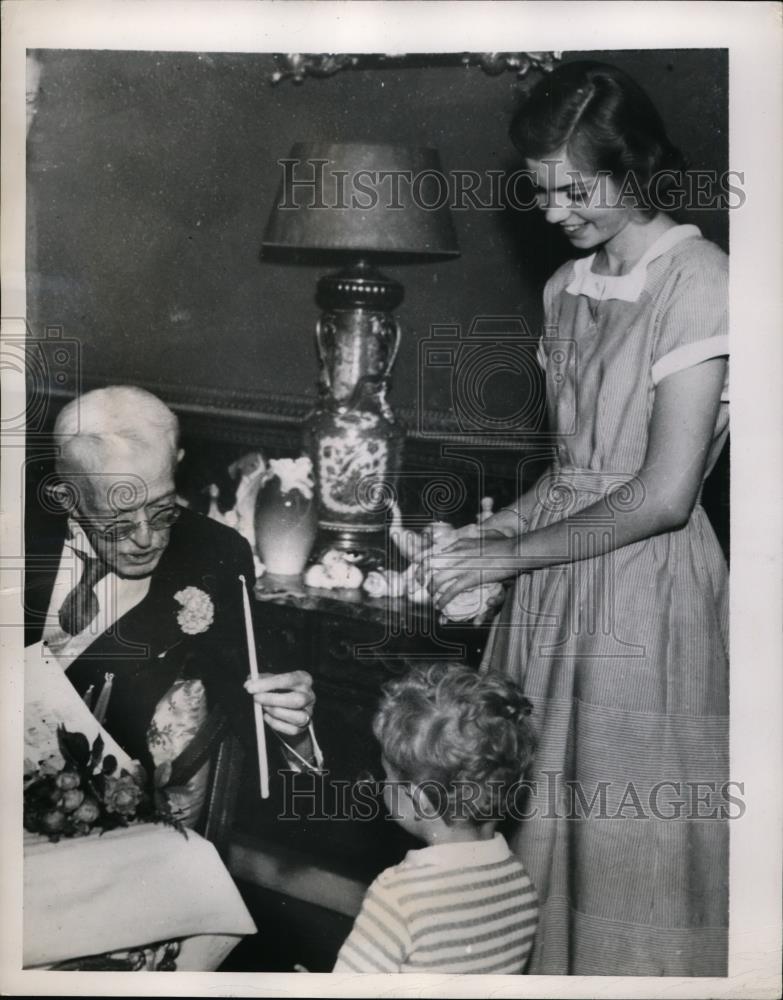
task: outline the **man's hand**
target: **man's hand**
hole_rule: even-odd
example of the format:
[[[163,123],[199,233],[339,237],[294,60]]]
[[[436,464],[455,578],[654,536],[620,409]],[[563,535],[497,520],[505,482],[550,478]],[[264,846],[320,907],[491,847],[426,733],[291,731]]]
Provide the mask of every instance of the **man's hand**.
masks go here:
[[[297,736],[306,732],[312,717],[315,701],[311,675],[304,671],[299,670],[280,674],[260,674],[256,680],[248,679],[244,685],[246,690],[263,709],[265,722],[273,729],[286,736]]]

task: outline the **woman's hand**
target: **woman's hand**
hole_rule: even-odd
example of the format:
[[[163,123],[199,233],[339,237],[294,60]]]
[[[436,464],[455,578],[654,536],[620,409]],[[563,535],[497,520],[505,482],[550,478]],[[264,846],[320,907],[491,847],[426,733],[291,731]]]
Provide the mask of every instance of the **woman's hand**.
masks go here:
[[[520,572],[519,537],[511,538],[500,532],[486,531],[477,539],[461,539],[446,549],[429,554],[417,569],[421,582],[429,581],[429,587],[435,606],[442,610],[456,595],[485,583],[501,582],[514,577]]]
[[[262,674],[256,679],[249,679],[243,684],[256,703],[262,706],[265,721],[271,728],[284,735],[297,736],[306,731],[311,721],[315,702],[311,674],[301,670],[278,674]]]

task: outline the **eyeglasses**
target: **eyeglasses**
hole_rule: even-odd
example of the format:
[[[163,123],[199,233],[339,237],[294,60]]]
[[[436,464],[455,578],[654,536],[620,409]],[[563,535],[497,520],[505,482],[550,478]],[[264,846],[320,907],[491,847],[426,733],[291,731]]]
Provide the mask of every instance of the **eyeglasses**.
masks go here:
[[[102,539],[108,542],[120,542],[130,537],[139,529],[142,524],[147,524],[152,531],[160,531],[171,527],[178,519],[181,513],[181,508],[175,505],[171,505],[158,510],[149,518],[136,521],[124,520],[114,521],[105,527],[96,527],[93,521],[82,516],[80,520],[88,522],[92,531]]]

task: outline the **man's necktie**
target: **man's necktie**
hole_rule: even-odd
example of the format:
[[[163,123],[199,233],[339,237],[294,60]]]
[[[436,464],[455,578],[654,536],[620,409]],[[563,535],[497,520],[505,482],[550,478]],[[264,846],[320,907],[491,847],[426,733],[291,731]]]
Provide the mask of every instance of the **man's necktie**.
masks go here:
[[[84,555],[77,551],[84,564],[82,576],[79,582],[66,597],[60,609],[58,617],[61,628],[70,635],[77,635],[87,628],[97,615],[100,609],[98,600],[93,590],[94,586],[111,571],[100,559]]]

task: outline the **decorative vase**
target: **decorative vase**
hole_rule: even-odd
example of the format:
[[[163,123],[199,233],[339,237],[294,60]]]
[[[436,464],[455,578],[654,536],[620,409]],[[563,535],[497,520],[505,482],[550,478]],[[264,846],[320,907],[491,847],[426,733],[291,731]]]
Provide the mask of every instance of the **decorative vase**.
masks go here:
[[[257,494],[255,508],[255,533],[257,554],[270,574],[284,576],[299,576],[303,571],[316,538],[318,527],[317,508],[314,496],[311,461],[306,458],[270,460],[267,476]]]
[[[384,553],[389,504],[394,499],[396,479],[400,469],[405,431],[386,400],[389,377],[400,341],[399,325],[382,309],[334,309],[323,314],[316,330],[321,373],[320,393],[317,404],[305,422],[305,444],[313,464],[318,503],[319,523],[327,545],[358,554],[378,547]],[[396,287],[379,275],[372,286],[375,293],[396,291]],[[343,274],[341,292],[349,286],[357,297],[362,283],[355,275],[350,280]],[[328,279],[322,279],[318,286],[323,300],[328,301],[323,287]]]

